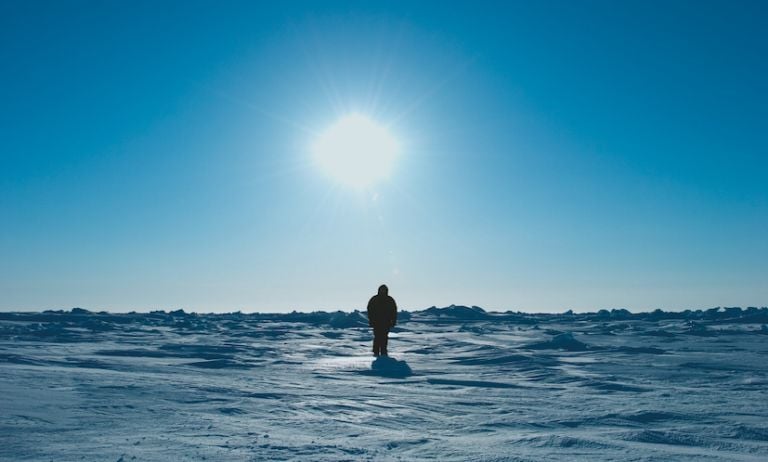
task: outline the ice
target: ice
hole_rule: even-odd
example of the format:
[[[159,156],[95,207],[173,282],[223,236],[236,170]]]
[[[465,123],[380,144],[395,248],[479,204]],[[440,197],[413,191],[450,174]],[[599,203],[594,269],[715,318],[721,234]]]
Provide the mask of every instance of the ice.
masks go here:
[[[390,357],[370,356],[371,334],[363,312],[197,314],[183,311],[115,314],[78,309],[28,313],[0,313],[0,461],[241,460],[638,460],[768,460],[768,406],[764,405],[768,379],[767,308],[714,308],[698,311],[635,313],[622,309],[560,314],[492,313],[477,307],[453,306],[401,313],[390,340]]]

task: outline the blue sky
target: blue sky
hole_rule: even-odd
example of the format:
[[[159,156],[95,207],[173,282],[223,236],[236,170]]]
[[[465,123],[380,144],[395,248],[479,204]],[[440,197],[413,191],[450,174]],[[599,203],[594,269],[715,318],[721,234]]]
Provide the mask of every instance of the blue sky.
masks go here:
[[[624,307],[635,310],[768,305],[768,19],[765,2],[470,2],[115,2],[4,2],[0,15],[0,310],[82,307],[118,311],[181,308],[203,311],[267,311],[362,308],[380,283],[387,283],[402,308],[472,304],[495,310],[561,311]],[[389,127],[403,148],[390,178],[362,191],[344,187],[312,165],[309,147],[320,132],[349,112],[361,112]]]

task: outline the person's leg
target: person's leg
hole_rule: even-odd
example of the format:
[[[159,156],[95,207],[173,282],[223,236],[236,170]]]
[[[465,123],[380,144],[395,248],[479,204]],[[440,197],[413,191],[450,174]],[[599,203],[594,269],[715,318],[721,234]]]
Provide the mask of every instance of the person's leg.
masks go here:
[[[388,337],[389,329],[385,328],[386,329],[382,329],[380,345],[381,345],[380,350],[380,354],[384,356],[388,356],[387,346],[388,348]]]
[[[372,348],[374,356],[378,356],[379,355],[380,347],[380,338],[376,329],[375,328],[373,332],[374,336],[373,341],[373,346]]]
[[[374,335],[373,346],[373,354],[378,357],[382,352],[383,344],[382,346],[383,338],[382,333],[382,329],[378,327],[374,327],[373,331]]]

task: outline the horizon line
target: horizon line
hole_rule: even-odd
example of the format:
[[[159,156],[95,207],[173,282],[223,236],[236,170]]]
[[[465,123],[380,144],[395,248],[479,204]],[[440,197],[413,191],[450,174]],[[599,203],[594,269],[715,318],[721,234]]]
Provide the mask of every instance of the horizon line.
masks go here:
[[[148,314],[159,313],[170,314],[177,313],[201,315],[216,315],[239,314],[248,315],[334,313],[340,312],[345,313],[364,312],[366,309],[329,309],[321,308],[309,310],[301,309],[293,309],[289,311],[261,311],[240,309],[229,311],[210,311],[182,308],[173,308],[130,310],[111,310],[105,309],[97,310],[80,307],[71,307],[67,308],[51,308],[32,310],[10,310],[0,309],[0,313],[16,313],[23,314],[46,313],[95,314]],[[509,309],[504,311],[488,310],[476,305],[462,305],[453,304],[443,307],[431,306],[422,308],[398,309],[398,312],[416,313],[434,309],[443,310],[453,308],[479,309],[486,314],[512,314],[535,315],[599,314],[603,312],[612,313],[628,313],[633,315],[650,314],[655,312],[672,313],[725,311],[726,310],[768,310],[768,306],[718,306],[678,309],[658,308],[646,310],[634,311],[624,307],[602,308],[593,311],[569,309],[562,311],[537,311],[515,310]]]

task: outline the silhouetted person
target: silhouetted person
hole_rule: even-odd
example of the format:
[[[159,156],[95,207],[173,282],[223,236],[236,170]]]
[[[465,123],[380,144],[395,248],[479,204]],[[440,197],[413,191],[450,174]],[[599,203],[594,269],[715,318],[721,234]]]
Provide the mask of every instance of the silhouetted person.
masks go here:
[[[373,329],[374,334],[373,347],[373,352],[374,356],[387,356],[388,333],[390,329],[396,325],[397,317],[397,308],[395,300],[388,294],[388,287],[385,285],[381,285],[378,290],[378,294],[373,296],[369,302],[367,308],[369,324]]]

